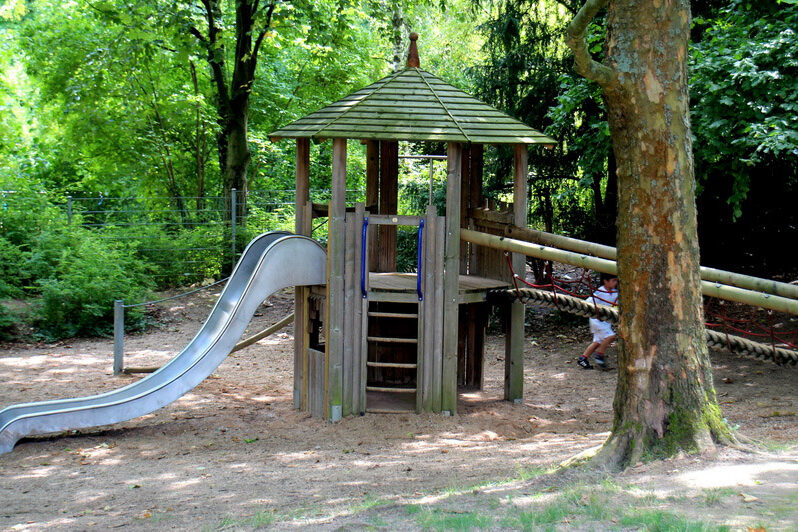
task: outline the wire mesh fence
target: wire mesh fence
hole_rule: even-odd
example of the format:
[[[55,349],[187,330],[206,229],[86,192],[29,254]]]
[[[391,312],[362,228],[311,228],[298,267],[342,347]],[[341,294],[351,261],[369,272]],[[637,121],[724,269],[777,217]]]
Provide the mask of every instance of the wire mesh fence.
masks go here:
[[[64,200],[54,202],[45,195],[22,194],[11,191],[0,191],[0,207],[6,216],[27,216],[36,212],[54,212],[43,207],[54,204],[69,226],[91,231],[97,237],[129,249],[149,266],[151,276],[160,287],[192,284],[207,279],[217,279],[229,272],[248,241],[259,233],[274,230],[294,230],[295,190],[254,190],[244,193],[234,190],[228,195],[195,197],[186,196],[176,197],[110,197],[102,195],[79,197],[68,196]],[[330,198],[330,189],[315,189],[310,191],[312,203],[327,203]],[[349,205],[364,199],[365,191],[349,190],[346,198]],[[326,226],[321,222],[316,227],[314,236],[323,240],[326,236]],[[24,225],[28,231],[40,231],[45,224],[12,224],[16,227]]]

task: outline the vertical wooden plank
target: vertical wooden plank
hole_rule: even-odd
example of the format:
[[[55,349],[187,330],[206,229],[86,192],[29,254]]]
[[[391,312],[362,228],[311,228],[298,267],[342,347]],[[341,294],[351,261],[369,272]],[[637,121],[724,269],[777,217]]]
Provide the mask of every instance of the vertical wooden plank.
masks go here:
[[[380,214],[396,214],[398,206],[398,141],[380,141],[380,189],[379,196]],[[397,230],[396,226],[379,226],[379,232],[378,245],[379,249],[377,271],[384,272],[396,272],[396,241]]]
[[[421,391],[421,402],[423,411],[432,411],[432,380],[434,364],[434,336],[436,295],[435,274],[437,247],[437,217],[435,207],[431,205],[427,207],[425,216],[426,226],[426,238],[424,246],[424,256],[423,269],[424,281],[423,286],[425,299],[422,305],[423,311],[419,316],[420,324],[423,329],[422,341],[420,341],[420,348],[421,352],[418,378]]]
[[[477,337],[478,317],[477,308],[479,304],[470,304],[466,306],[468,318],[467,319],[468,326],[466,334],[467,338],[466,371],[466,384],[473,386],[479,384],[475,381],[476,369],[481,353],[477,351]]]
[[[378,141],[372,140],[366,141],[367,152],[366,167],[366,209],[373,214],[379,214],[379,201],[380,195],[379,191],[380,151],[380,145]],[[376,265],[378,261],[377,230],[369,230],[367,246],[369,255],[369,264]]]
[[[483,176],[484,146],[481,144],[471,144],[470,149],[469,186],[470,184],[469,200],[468,204],[469,208],[478,208],[482,206],[482,188]],[[469,254],[469,258],[468,271],[473,275],[479,275],[479,268],[478,261],[479,259],[478,246],[471,244]]]
[[[353,367],[354,363],[353,356],[353,346],[355,342],[354,333],[354,272],[354,235],[355,213],[345,213],[345,250],[344,283],[343,347],[342,356],[342,416],[352,415],[352,407]]]
[[[505,400],[519,402],[523,399],[524,347],[524,333],[525,305],[517,300],[510,304],[509,329],[506,343],[505,366]],[[513,214],[514,224],[526,228],[527,210],[527,190],[528,154],[527,145],[517,143],[514,147],[514,209]],[[514,269],[518,275],[524,275],[525,269],[525,257],[520,254],[513,254],[512,260]]]
[[[461,179],[462,147],[460,143],[447,143],[447,176],[446,227],[446,239],[444,249],[444,324],[442,382],[442,400],[441,409],[455,415],[457,407],[457,374],[458,318],[458,290],[460,241]]]
[[[307,212],[304,205],[309,201],[309,167],[310,163],[309,146],[309,139],[305,138],[300,138],[296,140],[296,185],[295,208],[295,230],[296,234],[308,236],[310,235],[311,220],[307,218]]]
[[[444,333],[446,326],[444,319],[444,297],[445,293],[444,280],[444,247],[446,239],[446,232],[445,217],[436,217],[436,240],[434,273],[435,299],[432,309],[433,315],[432,325],[433,329],[433,358],[432,393],[432,412],[442,412],[442,399],[443,383],[442,372],[444,352]]]
[[[461,185],[460,200],[461,204],[460,211],[460,228],[466,228],[468,223],[467,219],[470,202],[471,182],[471,163],[470,159],[471,149],[471,145],[463,146],[461,157]],[[460,245],[460,274],[468,274],[469,251],[470,244],[461,240]]]
[[[307,374],[308,368],[306,330],[308,322],[307,301],[309,290],[305,287],[296,287],[295,291],[294,306],[295,317],[294,322],[294,372],[293,395],[294,407],[298,409],[307,409]],[[307,208],[309,201],[309,139],[305,138],[296,140],[296,183],[295,206],[295,233],[310,236],[312,224],[312,220]]]
[[[353,229],[353,289],[352,287],[353,297],[351,305],[353,322],[352,339],[350,343],[352,353],[351,386],[350,390],[351,398],[351,413],[356,414],[364,411],[361,401],[362,391],[366,391],[361,381],[363,362],[363,339],[365,335],[363,329],[363,301],[360,284],[362,268],[362,229],[365,210],[364,204],[358,202],[355,207]]]
[[[458,305],[458,334],[457,357],[457,382],[458,386],[466,384],[467,349],[468,329],[468,317],[467,309],[468,305]]]
[[[347,143],[346,139],[333,139],[332,182],[332,197],[329,208],[329,225],[328,248],[329,265],[328,276],[328,323],[327,346],[328,353],[327,368],[327,420],[337,421],[342,417],[343,393],[342,370],[343,347],[344,288],[345,234],[344,228],[346,180],[346,155]]]

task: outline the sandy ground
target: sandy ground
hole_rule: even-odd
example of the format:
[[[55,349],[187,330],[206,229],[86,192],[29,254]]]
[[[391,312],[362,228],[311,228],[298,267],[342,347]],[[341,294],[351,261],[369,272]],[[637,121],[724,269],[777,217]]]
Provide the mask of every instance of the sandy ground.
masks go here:
[[[23,441],[11,453],[0,456],[0,530],[84,529],[216,529],[269,527],[372,528],[357,517],[375,500],[396,504],[423,501],[425,497],[516,478],[500,489],[526,493],[542,480],[525,480],[524,471],[539,470],[603,442],[610,428],[616,372],[583,371],[574,364],[588,337],[586,325],[559,324],[542,310],[528,325],[524,403],[515,406],[503,401],[503,338],[493,336],[487,344],[485,390],[462,395],[456,416],[367,414],[330,425],[292,409],[292,339],[290,327],[228,358],[211,377],[175,403],[152,414],[109,427]],[[699,517],[746,526],[766,521],[772,529],[794,530],[798,517],[798,370],[714,352],[715,384],[728,422],[742,433],[765,443],[768,451],[754,455],[728,449],[713,459],[688,457],[638,466],[618,477],[628,484],[668,493],[724,488],[736,491],[729,505],[697,511]],[[0,408],[16,403],[85,395],[119,387],[142,376],[112,376],[111,339],[79,339],[55,344],[25,345],[11,344],[0,347]],[[126,337],[126,366],[159,365],[172,357],[198,330],[215,298],[211,292],[157,307],[158,327]],[[262,307],[250,327],[254,333],[292,310],[289,292],[272,297],[273,307]],[[763,501],[787,505],[793,509],[770,515]],[[375,522],[398,528],[390,507]],[[735,502],[741,492],[757,501]],[[259,520],[259,516],[280,514],[280,520]],[[685,514],[697,513],[685,502]]]

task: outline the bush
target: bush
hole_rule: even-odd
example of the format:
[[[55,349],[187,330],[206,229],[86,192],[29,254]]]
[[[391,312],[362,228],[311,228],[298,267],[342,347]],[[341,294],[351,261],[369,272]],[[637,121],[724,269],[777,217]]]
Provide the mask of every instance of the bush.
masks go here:
[[[22,288],[24,285],[24,265],[26,261],[26,254],[17,246],[13,244],[4,237],[0,237],[0,266],[0,298],[15,298],[22,297],[23,293]]]
[[[16,320],[11,312],[0,302],[0,340],[9,340],[13,339],[15,335],[14,333],[16,324]]]
[[[56,276],[38,281],[42,297],[36,312],[35,319],[39,334],[48,340],[76,336],[106,335],[111,332],[113,325],[113,300],[122,299],[128,302],[141,301],[150,283],[145,273],[145,265],[126,250],[115,247],[84,230],[77,230],[73,247],[62,248],[56,266]],[[134,325],[142,319],[142,312],[127,312],[128,325]]]

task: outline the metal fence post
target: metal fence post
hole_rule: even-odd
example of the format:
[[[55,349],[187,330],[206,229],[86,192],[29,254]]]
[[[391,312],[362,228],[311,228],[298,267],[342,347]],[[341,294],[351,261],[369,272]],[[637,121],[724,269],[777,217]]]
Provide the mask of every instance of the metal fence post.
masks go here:
[[[72,217],[72,211],[73,207],[72,202],[72,196],[70,195],[68,196],[67,197],[67,211],[68,225],[71,225]]]
[[[237,210],[237,190],[233,187],[231,190],[231,234],[232,262],[232,266],[234,269],[236,262],[236,232]]]
[[[122,373],[123,369],[124,333],[124,300],[114,300],[114,349],[113,372],[116,375]]]

